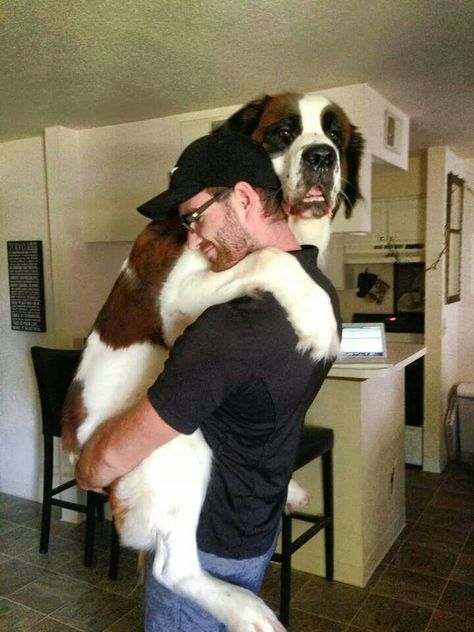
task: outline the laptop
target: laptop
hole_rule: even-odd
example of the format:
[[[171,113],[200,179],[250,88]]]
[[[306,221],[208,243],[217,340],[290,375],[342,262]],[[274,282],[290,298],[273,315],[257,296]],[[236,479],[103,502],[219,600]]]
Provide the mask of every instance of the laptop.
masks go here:
[[[334,366],[336,367],[347,366],[351,368],[387,368],[393,365],[388,363],[384,322],[374,322],[372,323],[342,323],[342,337],[340,351]]]

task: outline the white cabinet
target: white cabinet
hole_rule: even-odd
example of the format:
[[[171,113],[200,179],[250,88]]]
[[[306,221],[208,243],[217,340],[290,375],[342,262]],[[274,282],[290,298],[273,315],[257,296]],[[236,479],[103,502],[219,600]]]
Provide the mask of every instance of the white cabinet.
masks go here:
[[[425,198],[418,196],[404,196],[402,197],[390,198],[373,200],[372,232],[365,237],[366,241],[379,242],[424,243],[425,217]]]
[[[180,126],[181,138],[181,148],[183,149],[196,139],[206,135],[211,131],[211,119],[198,119],[196,120],[190,120],[182,121]]]
[[[425,239],[425,214],[426,198],[417,196],[409,196],[411,197],[397,198],[386,201],[387,221],[387,236],[395,241],[403,242],[424,243]]]
[[[371,208],[372,199],[372,173],[374,163],[390,164],[404,170],[408,169],[409,118],[367,84],[356,84],[326,90],[322,92],[344,109],[353,124],[357,126],[366,140],[359,175],[360,188],[363,198],[356,204],[350,219],[345,219],[343,211],[337,214],[332,225],[332,233],[369,233],[378,232],[378,228],[373,226],[378,222]],[[393,133],[389,134],[388,123],[389,119],[394,124]]]
[[[370,233],[358,236],[354,235],[346,237],[346,242],[362,243],[397,242],[424,243],[425,219],[425,198],[420,196],[405,196],[396,198],[372,199],[372,228]]]
[[[194,112],[145,121],[85,130],[78,132],[81,163],[83,240],[87,242],[106,242],[133,241],[149,220],[135,211],[138,206],[167,188],[169,180],[169,174],[181,152],[191,141],[210,132],[214,122],[224,120],[237,110],[238,105],[201,112]]]
[[[193,141],[203,136],[208,134],[223,123],[241,107],[237,105],[231,106],[193,113],[187,115],[183,115],[180,126],[181,132],[181,148],[183,149]]]
[[[344,266],[344,236],[340,234],[332,234],[328,247],[324,255],[319,262],[319,266],[327,277],[329,278],[337,290],[343,290],[345,285]]]
[[[121,242],[133,241],[149,221],[136,211],[137,207],[167,188],[169,179],[169,173],[181,151],[179,122],[174,116],[160,119],[79,131],[79,140],[82,192],[82,239],[87,242]]]
[[[371,219],[371,230],[369,233],[358,235],[349,235],[345,237],[346,244],[352,243],[357,244],[369,244],[388,241],[387,228],[388,230],[387,211],[385,200],[372,200]]]
[[[421,196],[405,196],[393,198],[377,199],[372,200],[372,231],[365,235],[351,235],[345,237],[345,263],[358,263],[363,262],[372,263],[377,259],[387,258],[397,253],[397,257],[406,261],[410,260],[422,260],[424,254],[423,249],[425,238],[425,198]]]
[[[397,108],[375,90],[369,84],[355,84],[353,85],[334,88],[323,91],[326,96],[334,101],[344,109],[350,118],[352,123],[358,126],[365,137],[366,145],[366,152],[371,154],[375,161],[396,166],[405,171],[408,167],[409,129],[409,117]]]

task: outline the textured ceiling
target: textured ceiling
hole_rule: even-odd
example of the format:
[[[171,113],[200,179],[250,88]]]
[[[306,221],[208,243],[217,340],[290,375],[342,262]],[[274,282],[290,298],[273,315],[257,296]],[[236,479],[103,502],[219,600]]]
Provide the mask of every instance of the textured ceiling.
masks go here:
[[[0,0],[0,141],[42,134],[44,127],[55,125],[84,128],[157,117],[171,114],[245,102],[264,92],[272,93],[287,90],[310,91],[366,81],[412,118],[411,149],[450,144],[464,156],[474,156],[474,2],[470,0],[255,0],[59,0]]]

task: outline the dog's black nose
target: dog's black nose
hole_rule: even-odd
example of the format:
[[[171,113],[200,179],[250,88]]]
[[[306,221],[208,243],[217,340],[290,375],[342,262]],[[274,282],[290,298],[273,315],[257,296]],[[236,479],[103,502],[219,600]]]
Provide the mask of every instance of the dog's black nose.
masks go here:
[[[309,167],[314,170],[320,170],[322,171],[331,169],[334,165],[336,161],[336,154],[334,150],[331,146],[324,144],[317,145],[313,145],[305,149],[302,155],[303,162]]]

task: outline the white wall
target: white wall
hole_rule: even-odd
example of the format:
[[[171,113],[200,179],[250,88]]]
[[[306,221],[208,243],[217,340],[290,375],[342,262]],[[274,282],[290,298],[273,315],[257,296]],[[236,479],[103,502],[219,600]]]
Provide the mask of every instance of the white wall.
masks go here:
[[[10,143],[0,144],[0,180],[2,184],[0,196],[1,225],[0,229],[2,245],[0,252],[1,269],[0,336],[2,341],[0,354],[0,382],[1,386],[0,409],[0,490],[10,493],[31,498],[38,497],[39,490],[40,429],[29,352],[31,344],[48,344],[49,334],[11,331],[6,240],[43,240],[47,315],[52,305],[50,256],[43,138],[33,138]]]
[[[459,359],[468,345],[472,345],[473,331],[465,331],[465,338],[461,337],[460,326],[469,304],[472,300],[463,286],[460,302],[445,305],[445,275],[446,257],[443,255],[435,269],[429,270],[426,274],[425,344],[427,348],[425,363],[425,414],[424,437],[424,469],[436,472],[442,471],[447,461],[443,422],[447,405],[449,390],[460,380],[461,368]],[[445,245],[446,204],[447,196],[447,173],[452,172],[464,178],[464,162],[446,147],[429,148],[428,155],[427,184],[426,245],[426,263],[428,268],[437,260]],[[472,210],[466,207],[464,217],[466,225],[472,225]],[[464,287],[467,283],[466,276],[470,273],[465,268]],[[466,257],[464,251],[462,259],[466,265]]]
[[[40,413],[29,349],[33,345],[71,348],[86,335],[116,276],[122,262],[129,250],[129,244],[86,244],[81,241],[81,199],[82,185],[79,164],[79,133],[56,127],[47,131],[45,138],[35,138],[0,144],[1,218],[1,279],[0,330],[2,345],[0,359],[1,394],[0,401],[0,491],[34,499],[41,499],[42,446]],[[41,240],[43,244],[47,329],[46,334],[11,331],[6,240]]]
[[[462,299],[459,317],[459,338],[462,342],[462,351],[458,357],[459,364],[458,368],[459,374],[459,381],[474,382],[474,333],[473,329],[474,299],[474,160],[464,162],[464,174],[467,187],[464,193],[464,205],[463,230],[461,295]]]

